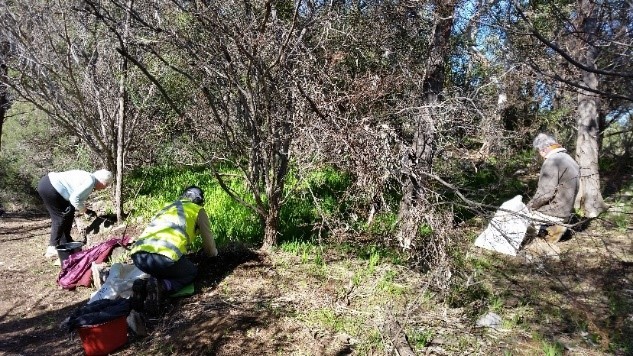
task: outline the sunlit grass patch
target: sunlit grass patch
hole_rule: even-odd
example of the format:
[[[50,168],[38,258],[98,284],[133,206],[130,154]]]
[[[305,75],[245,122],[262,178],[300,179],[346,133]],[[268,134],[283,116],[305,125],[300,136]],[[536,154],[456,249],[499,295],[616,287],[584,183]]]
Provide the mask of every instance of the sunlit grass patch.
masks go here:
[[[410,289],[404,284],[399,283],[396,281],[397,271],[388,270],[379,280],[377,284],[377,290],[388,295],[392,295],[394,296],[398,295],[402,295]]]
[[[247,243],[254,243],[262,236],[262,225],[254,212],[234,201],[218,184],[209,168],[202,167],[186,168],[158,166],[150,168],[136,170],[127,176],[125,185],[129,191],[130,198],[126,203],[125,210],[130,211],[132,216],[143,221],[147,222],[167,204],[179,198],[185,188],[192,185],[200,187],[205,193],[205,202],[204,207],[210,219],[211,228],[217,243],[221,245],[231,241],[239,241]],[[241,180],[237,178],[227,179],[226,184],[246,201],[252,201],[250,194]],[[194,248],[201,246],[201,239],[193,242]],[[231,173],[231,169],[227,169],[227,173]]]
[[[420,350],[428,346],[431,342],[435,334],[432,329],[428,328],[417,328],[407,332],[409,342],[416,350]]]
[[[351,315],[341,314],[336,312],[330,308],[325,307],[320,309],[311,310],[302,315],[299,316],[300,319],[309,324],[314,326],[327,328],[336,332],[343,332],[356,337],[361,336],[361,332],[364,328],[365,321],[360,317],[355,317]]]
[[[542,351],[545,356],[560,356],[564,355],[565,349],[563,345],[557,342],[541,341],[542,347]]]

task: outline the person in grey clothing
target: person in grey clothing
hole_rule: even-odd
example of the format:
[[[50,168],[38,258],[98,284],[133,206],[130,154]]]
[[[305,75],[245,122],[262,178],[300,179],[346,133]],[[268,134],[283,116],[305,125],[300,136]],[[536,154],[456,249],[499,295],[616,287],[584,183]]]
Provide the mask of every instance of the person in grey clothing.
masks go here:
[[[551,136],[541,132],[534,140],[533,145],[544,160],[540,172],[537,190],[532,199],[527,203],[534,225],[554,225],[568,221],[574,208],[575,199],[579,189],[580,170],[578,165],[562,146]],[[560,227],[555,234],[562,235],[566,229]]]
[[[52,172],[42,177],[38,185],[37,190],[44,203],[51,218],[51,232],[48,247],[45,254],[46,258],[57,256],[56,246],[73,241],[70,233],[76,210],[81,214],[96,216],[94,212],[86,207],[85,202],[91,191],[105,189],[114,179],[110,171],[103,169],[92,173],[81,170],[71,170],[63,172]]]

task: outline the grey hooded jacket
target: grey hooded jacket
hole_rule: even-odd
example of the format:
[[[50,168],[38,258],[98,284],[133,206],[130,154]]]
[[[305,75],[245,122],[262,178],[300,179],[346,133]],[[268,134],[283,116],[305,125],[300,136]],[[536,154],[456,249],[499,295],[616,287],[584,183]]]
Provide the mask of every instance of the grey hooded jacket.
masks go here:
[[[535,210],[547,215],[567,219],[569,218],[573,210],[575,199],[579,189],[579,182],[580,170],[578,165],[571,156],[568,155],[564,149],[558,149],[549,153],[546,157],[540,171],[538,186],[537,191],[532,199],[528,202],[527,206],[531,209]]]

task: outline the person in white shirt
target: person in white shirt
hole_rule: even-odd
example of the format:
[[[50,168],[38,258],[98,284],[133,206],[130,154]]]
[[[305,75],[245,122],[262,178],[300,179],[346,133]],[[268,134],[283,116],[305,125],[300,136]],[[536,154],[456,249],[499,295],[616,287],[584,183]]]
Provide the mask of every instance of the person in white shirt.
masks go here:
[[[56,247],[62,244],[72,242],[71,231],[75,213],[86,214],[95,217],[96,213],[86,207],[85,202],[92,190],[102,190],[109,186],[113,179],[112,172],[102,169],[92,173],[81,170],[71,170],[63,172],[51,172],[40,179],[37,189],[51,218],[51,232],[48,246],[45,253],[45,257],[57,257]]]

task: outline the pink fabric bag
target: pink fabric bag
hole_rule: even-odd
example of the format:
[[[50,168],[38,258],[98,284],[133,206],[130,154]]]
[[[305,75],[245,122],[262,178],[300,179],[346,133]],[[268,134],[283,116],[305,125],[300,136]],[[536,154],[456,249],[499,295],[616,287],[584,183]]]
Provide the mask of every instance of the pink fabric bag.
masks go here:
[[[113,238],[91,248],[74,253],[67,258],[62,264],[62,268],[56,282],[64,289],[73,289],[78,286],[90,287],[92,280],[91,266],[93,262],[98,263],[105,261],[116,246],[127,246],[130,238],[127,236],[119,239]]]

